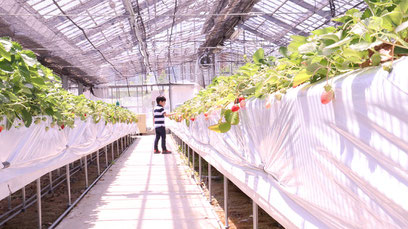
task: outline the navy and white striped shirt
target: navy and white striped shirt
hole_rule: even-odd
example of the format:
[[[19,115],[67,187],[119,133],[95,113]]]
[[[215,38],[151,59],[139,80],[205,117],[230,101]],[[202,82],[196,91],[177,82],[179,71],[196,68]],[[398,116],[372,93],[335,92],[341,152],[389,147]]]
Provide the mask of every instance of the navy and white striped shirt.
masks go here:
[[[156,128],[161,127],[165,127],[165,119],[164,114],[166,113],[164,109],[161,105],[157,105],[154,109],[154,127]]]

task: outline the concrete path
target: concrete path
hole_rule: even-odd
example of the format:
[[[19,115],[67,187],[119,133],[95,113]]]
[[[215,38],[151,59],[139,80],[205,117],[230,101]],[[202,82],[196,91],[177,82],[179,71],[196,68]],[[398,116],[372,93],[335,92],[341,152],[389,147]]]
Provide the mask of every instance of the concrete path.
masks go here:
[[[171,143],[169,135],[168,140],[169,148],[173,150],[173,154],[152,154],[154,136],[142,136],[128,149],[94,187],[58,226],[59,229],[104,228],[124,229],[133,228],[147,228],[151,229],[162,228],[188,229],[197,228],[220,228],[212,207],[201,193],[199,188],[186,172],[185,167]]]

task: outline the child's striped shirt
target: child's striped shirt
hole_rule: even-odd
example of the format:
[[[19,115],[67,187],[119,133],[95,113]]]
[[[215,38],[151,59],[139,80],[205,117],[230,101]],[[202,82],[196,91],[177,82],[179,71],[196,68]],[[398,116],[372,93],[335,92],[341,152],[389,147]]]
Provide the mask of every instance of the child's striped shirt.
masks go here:
[[[166,113],[164,109],[161,105],[157,105],[154,110],[154,127],[156,128],[161,127],[165,127],[165,119],[164,114]]]

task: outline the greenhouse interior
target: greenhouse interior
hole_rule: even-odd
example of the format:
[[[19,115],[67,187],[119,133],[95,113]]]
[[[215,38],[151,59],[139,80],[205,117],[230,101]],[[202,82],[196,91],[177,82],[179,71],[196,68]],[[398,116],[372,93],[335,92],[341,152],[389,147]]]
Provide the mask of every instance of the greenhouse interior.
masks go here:
[[[408,0],[83,0],[0,0],[0,228],[155,228],[237,228],[408,228],[408,76]]]

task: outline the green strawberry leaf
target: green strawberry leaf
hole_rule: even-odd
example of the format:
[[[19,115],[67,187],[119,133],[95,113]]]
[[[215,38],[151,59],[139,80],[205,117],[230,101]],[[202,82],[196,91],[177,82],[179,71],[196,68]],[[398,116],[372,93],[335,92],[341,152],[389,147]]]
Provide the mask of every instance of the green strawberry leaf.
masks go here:
[[[253,56],[253,61],[257,64],[259,64],[263,63],[262,59],[263,61],[265,57],[264,54],[264,50],[261,48],[259,49],[255,52]]]
[[[240,120],[239,117],[239,113],[237,112],[232,112],[231,123],[230,121],[231,125],[238,125]]]
[[[24,123],[27,128],[31,125],[32,121],[32,117],[30,113],[25,109],[23,109],[21,113],[22,113],[22,118]]]
[[[229,123],[231,123],[232,119],[232,113],[236,113],[234,112],[233,112],[230,110],[226,110],[224,114],[225,121]]]
[[[11,54],[7,51],[6,50],[2,43],[0,43],[0,56],[11,62]]]
[[[295,87],[309,80],[312,75],[305,69],[304,69],[301,71],[296,75],[295,76],[293,82],[293,86],[295,86]]]

